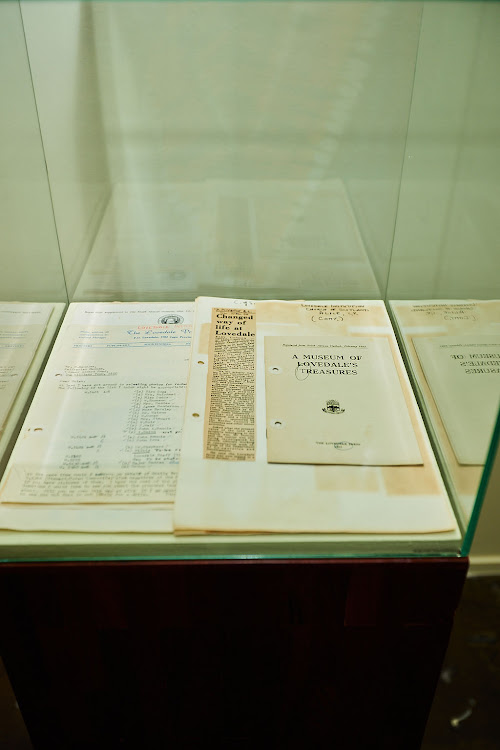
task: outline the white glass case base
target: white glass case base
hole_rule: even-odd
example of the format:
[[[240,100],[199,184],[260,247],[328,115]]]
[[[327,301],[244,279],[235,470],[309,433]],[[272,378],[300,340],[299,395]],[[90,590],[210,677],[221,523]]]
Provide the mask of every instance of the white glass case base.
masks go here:
[[[434,535],[432,539],[427,535],[412,535],[411,540],[405,535],[342,535],[240,535],[216,535],[194,536],[188,539],[167,535],[133,533],[111,534],[0,531],[0,561],[19,560],[56,560],[117,559],[202,559],[303,558],[417,556],[456,556],[460,546],[461,536],[459,531]]]

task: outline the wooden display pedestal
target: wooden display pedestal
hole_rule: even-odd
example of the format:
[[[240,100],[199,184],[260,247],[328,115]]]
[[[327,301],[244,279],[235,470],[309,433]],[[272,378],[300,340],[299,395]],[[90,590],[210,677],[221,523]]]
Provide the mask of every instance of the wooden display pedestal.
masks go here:
[[[438,559],[286,560],[107,562],[5,564],[0,567],[0,650],[36,750],[194,748],[315,748],[410,750],[419,748],[467,569],[467,559],[442,558]]]

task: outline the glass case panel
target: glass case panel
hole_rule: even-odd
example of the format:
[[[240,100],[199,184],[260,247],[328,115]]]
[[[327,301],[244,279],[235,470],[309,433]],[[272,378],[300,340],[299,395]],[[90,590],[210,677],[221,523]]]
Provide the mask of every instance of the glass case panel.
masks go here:
[[[50,193],[19,4],[15,2],[1,2],[0,7],[0,98],[2,102],[2,116],[0,120],[0,222],[2,229],[0,271],[0,472],[4,468],[9,449],[60,320],[67,298],[52,209]]]
[[[499,322],[495,195],[499,193],[499,3],[365,2],[23,2],[10,6],[23,44],[19,48],[42,161],[45,188],[32,211],[45,222],[63,282],[73,302],[0,489],[1,541],[4,559],[278,557],[455,555],[467,550],[497,443],[490,436],[497,409],[495,377],[469,395],[453,381],[453,364],[483,358],[494,371]],[[263,496],[275,508],[295,485],[305,488],[301,499],[282,511],[283,525],[236,521],[233,532],[212,520],[176,529],[194,535],[153,533],[171,523],[172,505],[150,507],[155,490],[151,471],[142,483],[142,504],[128,505],[132,465],[139,471],[160,432],[160,420],[182,405],[188,366],[161,361],[161,347],[195,337],[187,395],[208,394],[214,383],[216,316],[226,309],[240,324],[232,334],[254,325],[259,360],[271,331],[278,339],[287,325],[298,334],[345,337],[322,347],[354,345],[380,355],[379,374],[391,362],[418,438],[423,467],[366,465],[316,466],[282,466],[286,492],[266,495],[266,468],[257,476],[235,460],[229,482],[181,449],[181,476],[184,500],[194,477],[205,477],[195,494],[232,505],[227,486],[254,488],[256,505]],[[306,503],[309,491],[335,522],[324,534],[325,522],[289,535],[297,503]],[[102,488],[105,432],[96,429],[107,416],[120,443],[123,416],[128,442]],[[402,366],[394,334],[382,302],[386,302],[439,463],[441,477]],[[441,387],[449,414],[473,412],[474,440],[468,440],[461,423],[451,429],[438,403]],[[24,290],[32,270],[41,301],[46,298],[44,279],[55,279],[48,256],[38,275],[29,253]],[[160,373],[185,366],[177,394],[160,392]],[[333,396],[321,408],[332,425],[345,408]],[[61,455],[63,428],[69,430],[68,451],[56,472],[54,456]],[[193,327],[189,302],[202,295],[218,298],[199,303]],[[248,394],[249,356],[236,392]],[[410,525],[401,524],[405,502],[416,507]],[[352,438],[336,440],[337,450],[358,450]],[[263,363],[253,384],[263,400]],[[429,521],[441,501],[441,523],[431,530]],[[449,503],[443,480],[454,506],[450,524],[442,523]],[[449,435],[454,429],[466,446],[463,456]],[[266,306],[271,299],[309,302]],[[366,411],[380,407],[377,388]],[[382,400],[388,416],[398,398]],[[130,372],[123,369],[131,339]],[[201,418],[195,405],[185,419]],[[372,436],[387,419],[371,423]],[[84,475],[85,492],[72,481]],[[119,514],[120,533],[104,533],[115,526]],[[179,445],[161,448],[178,456]]]
[[[200,293],[263,298],[381,298],[386,283],[408,119],[422,7],[420,3],[336,2],[216,2],[22,3],[64,264],[73,300],[191,299]]]
[[[387,294],[415,384],[443,468],[443,472],[464,528],[470,523],[475,503],[477,514],[486,485],[486,475],[479,490],[497,416],[500,393],[500,284],[498,243],[500,216],[497,208],[500,198],[500,44],[500,5],[496,3],[427,4],[424,11],[398,212]],[[496,453],[496,438],[491,447],[490,462]]]

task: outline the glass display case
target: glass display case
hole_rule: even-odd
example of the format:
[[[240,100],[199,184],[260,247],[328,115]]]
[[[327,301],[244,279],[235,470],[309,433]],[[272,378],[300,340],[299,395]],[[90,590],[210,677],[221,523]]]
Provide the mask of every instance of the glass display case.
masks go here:
[[[0,328],[6,354],[0,389],[17,368],[0,443],[4,473],[0,494],[0,557],[5,560],[277,558],[467,555],[497,450],[500,355],[499,199],[500,195],[500,5],[496,2],[223,2],[9,2],[0,3],[2,117]],[[334,466],[314,452],[303,467],[301,442],[293,459],[270,459],[270,422],[253,458],[210,454],[198,395],[248,393],[247,371],[214,394],[217,351],[214,316],[236,311],[240,326],[255,326],[257,373],[252,385],[263,404],[271,390],[272,371],[270,334],[309,337],[345,353],[354,341],[368,359],[365,388],[348,395],[370,419],[370,456],[355,460],[355,437],[337,439]],[[169,420],[173,410],[183,409],[191,331],[193,338],[184,439]],[[180,456],[180,497],[174,534],[169,532],[176,478],[162,474],[161,460],[176,468]],[[344,419],[342,403],[322,393],[325,420]],[[413,429],[420,457],[390,453],[391,439],[401,451]],[[160,350],[165,341],[184,345],[183,362]],[[97,402],[110,409],[109,434],[104,430]],[[116,423],[115,457],[103,447]],[[399,401],[410,426],[394,427]],[[47,366],[46,360],[68,302],[69,307]],[[300,315],[323,320],[312,333]],[[25,422],[21,425],[42,370],[44,374]],[[22,337],[25,364],[13,359]],[[262,439],[269,449],[260,469]],[[160,394],[160,380],[173,386]],[[178,442],[164,448],[174,431]],[[196,496],[198,520],[190,513]]]
[[[0,263],[0,473],[5,467],[6,461],[66,306],[67,294],[52,208],[50,189],[24,36],[20,7],[15,3],[2,3],[0,10],[0,94],[3,104],[3,113],[0,122],[0,194],[1,251]]]

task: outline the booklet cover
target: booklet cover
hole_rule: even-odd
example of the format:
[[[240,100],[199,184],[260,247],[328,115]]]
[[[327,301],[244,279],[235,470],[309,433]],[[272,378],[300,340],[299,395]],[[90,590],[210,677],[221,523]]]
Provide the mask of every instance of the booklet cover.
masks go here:
[[[422,459],[387,339],[375,338],[266,336],[265,343],[267,437],[268,462],[310,464],[400,465],[419,465]]]

